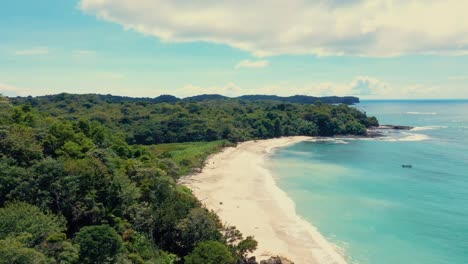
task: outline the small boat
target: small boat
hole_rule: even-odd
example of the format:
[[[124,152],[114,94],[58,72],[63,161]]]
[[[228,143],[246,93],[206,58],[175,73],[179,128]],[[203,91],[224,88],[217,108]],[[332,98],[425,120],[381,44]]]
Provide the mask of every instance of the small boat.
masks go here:
[[[412,168],[412,165],[401,165],[403,169],[404,168]]]

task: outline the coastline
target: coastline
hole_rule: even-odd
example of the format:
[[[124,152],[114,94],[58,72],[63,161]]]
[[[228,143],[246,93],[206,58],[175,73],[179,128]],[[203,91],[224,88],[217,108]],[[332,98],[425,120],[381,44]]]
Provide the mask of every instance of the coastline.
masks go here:
[[[236,226],[245,236],[252,235],[259,243],[258,249],[252,254],[259,260],[267,259],[271,256],[281,255],[290,259],[297,264],[346,264],[345,260],[337,251],[334,245],[328,242],[313,225],[306,221],[296,214],[294,202],[278,187],[272,174],[266,167],[267,158],[273,149],[312,139],[311,137],[298,136],[273,139],[243,142],[236,147],[226,148],[221,152],[210,157],[202,171],[184,178],[182,182],[191,189],[200,201],[209,209],[214,210],[225,224]]]

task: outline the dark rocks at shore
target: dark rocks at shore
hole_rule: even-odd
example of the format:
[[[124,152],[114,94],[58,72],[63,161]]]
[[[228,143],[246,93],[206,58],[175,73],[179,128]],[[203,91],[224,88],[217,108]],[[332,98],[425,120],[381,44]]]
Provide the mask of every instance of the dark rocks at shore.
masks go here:
[[[383,132],[386,131],[397,130],[395,131],[404,130],[410,130],[414,128],[413,126],[392,125],[391,125],[381,125],[377,127],[372,127],[368,128],[368,129],[365,136],[371,138],[385,137],[386,135],[387,134]]]
[[[384,137],[385,135],[385,134],[379,131],[373,130],[367,130],[365,137],[371,138],[375,138]]]
[[[374,128],[374,129],[383,130],[389,130],[387,129],[394,130],[410,130],[414,128],[413,126],[409,126],[395,125],[381,125],[379,126]]]
[[[293,262],[284,258],[280,257],[271,257],[270,259],[261,261],[260,264],[294,264]]]
[[[250,258],[239,261],[238,264],[293,264],[295,263],[283,257],[277,256],[276,257],[272,257],[267,260],[263,260],[259,263],[257,262],[255,257],[250,257]]]
[[[257,262],[255,257],[251,257],[249,258],[248,258],[241,260],[236,263],[240,264],[258,264],[258,262]]]

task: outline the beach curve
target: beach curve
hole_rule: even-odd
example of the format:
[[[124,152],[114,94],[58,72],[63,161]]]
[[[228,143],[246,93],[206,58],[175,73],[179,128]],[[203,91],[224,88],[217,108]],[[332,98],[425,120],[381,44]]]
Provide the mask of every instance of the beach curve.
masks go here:
[[[272,174],[266,167],[267,156],[276,148],[282,147],[299,142],[314,139],[310,137],[299,136],[244,142],[234,147],[226,148],[221,152],[212,156],[207,160],[206,165],[201,172],[188,176],[182,180],[182,183],[189,187],[197,197],[209,209],[214,210],[225,224],[236,226],[245,235],[253,235],[259,243],[258,249],[253,254],[259,260],[267,259],[271,256],[281,255],[286,257],[298,264],[345,264],[346,262],[335,246],[327,241],[314,226],[296,214],[295,205],[285,192],[278,187]]]

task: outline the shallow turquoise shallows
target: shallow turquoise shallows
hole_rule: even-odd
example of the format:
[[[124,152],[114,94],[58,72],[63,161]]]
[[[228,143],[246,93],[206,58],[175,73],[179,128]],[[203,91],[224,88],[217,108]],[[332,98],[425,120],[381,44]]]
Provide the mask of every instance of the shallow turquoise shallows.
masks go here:
[[[468,101],[368,101],[355,106],[371,115],[376,115],[382,124],[391,124],[416,126],[415,130],[389,134],[385,140],[355,140],[347,139],[321,140],[314,142],[302,142],[276,151],[271,157],[270,165],[279,185],[295,201],[298,214],[315,225],[324,236],[344,250],[349,263],[370,264],[468,264]],[[410,164],[413,168],[403,168],[402,164]]]

